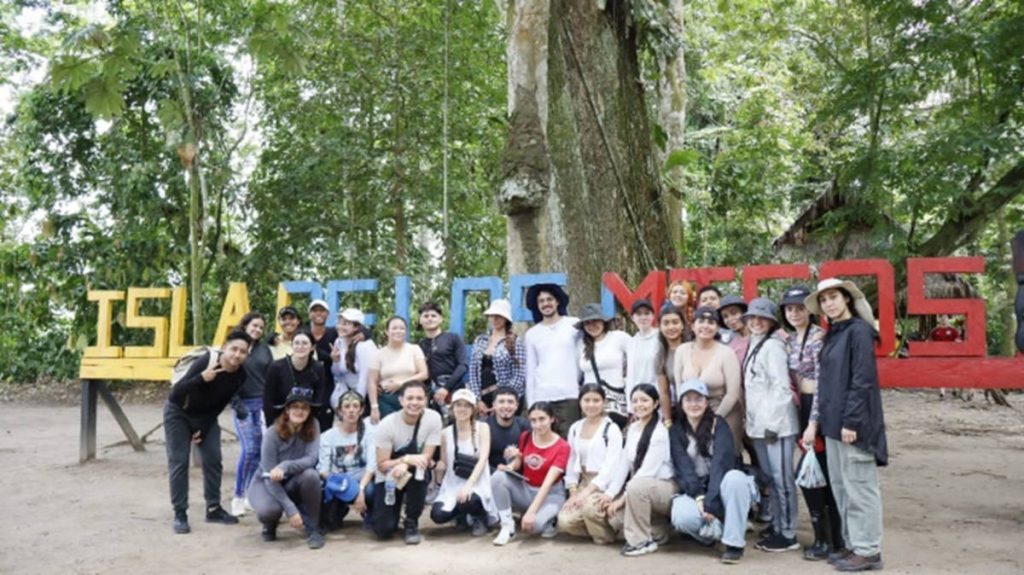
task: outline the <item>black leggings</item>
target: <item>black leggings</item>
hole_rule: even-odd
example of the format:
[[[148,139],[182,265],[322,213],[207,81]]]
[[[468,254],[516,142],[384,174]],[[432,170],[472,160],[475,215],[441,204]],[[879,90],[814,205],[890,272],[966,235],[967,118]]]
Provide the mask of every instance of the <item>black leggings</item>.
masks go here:
[[[836,503],[829,484],[821,488],[809,489],[801,488],[813,523],[817,523],[820,519],[827,518],[832,543],[835,548],[844,548],[841,521]],[[800,408],[799,412],[801,429],[806,429],[809,421],[813,400],[813,394],[800,394]],[[826,451],[814,452],[827,482],[829,481]]]
[[[451,510],[447,511],[443,510],[443,502],[435,502],[432,507],[430,514],[431,520],[436,524],[442,524],[447,523],[459,517],[471,516],[480,519],[485,513],[482,501],[478,495],[474,493],[468,502],[462,503],[457,503]]]

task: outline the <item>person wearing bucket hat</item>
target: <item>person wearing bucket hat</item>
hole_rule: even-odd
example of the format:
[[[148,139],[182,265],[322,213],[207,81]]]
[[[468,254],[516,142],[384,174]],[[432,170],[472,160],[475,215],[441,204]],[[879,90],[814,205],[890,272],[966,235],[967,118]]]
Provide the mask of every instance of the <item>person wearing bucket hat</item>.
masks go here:
[[[451,410],[454,422],[441,432],[441,461],[438,472],[443,469],[440,489],[431,509],[431,520],[439,525],[454,521],[471,523],[473,536],[481,536],[487,533],[489,522],[497,522],[497,511],[492,494],[490,469],[488,462],[490,447],[490,428],[486,423],[477,419],[476,407],[478,398],[468,389],[458,389],[452,396]]]
[[[553,284],[537,284],[527,290],[526,304],[533,314],[536,325],[527,330],[524,339],[526,358],[525,368],[526,376],[525,388],[526,404],[531,405],[539,401],[551,402],[556,415],[556,432],[564,436],[571,424],[580,418],[577,398],[580,374],[578,362],[567,360],[578,356],[577,346],[581,338],[581,331],[574,328],[578,319],[565,315],[569,297],[560,286]]]
[[[699,377],[708,387],[710,393],[709,402],[716,414],[726,419],[734,436],[734,445],[740,445],[743,425],[743,395],[740,365],[733,350],[716,339],[719,327],[717,310],[703,306],[694,311],[693,331],[696,339],[680,346],[675,355],[675,377],[677,382],[683,382]]]
[[[374,444],[375,427],[363,417],[365,401],[357,392],[349,390],[340,396],[335,405],[336,418],[333,427],[321,436],[318,469],[325,483],[321,526],[328,531],[341,527],[342,521],[351,507],[361,515],[365,526],[370,526],[374,493],[374,471],[376,467],[376,450]]]
[[[787,351],[782,340],[772,336],[778,326],[778,308],[770,299],[758,297],[750,301],[747,313],[743,316],[751,332],[749,350],[743,365],[746,406],[746,433],[753,441],[760,471],[771,480],[769,503],[773,521],[756,545],[759,550],[777,552],[800,549],[795,537],[798,513],[798,504],[794,470],[794,452],[799,425],[790,382]]]
[[[819,357],[823,344],[825,332],[817,323],[815,316],[809,313],[804,303],[811,290],[804,286],[796,285],[786,289],[780,302],[783,315],[783,323],[791,334],[788,338],[790,371],[795,381],[799,395],[799,409],[800,429],[807,429],[817,384],[819,365]],[[802,551],[806,560],[826,560],[833,549],[843,548],[841,519],[829,485],[817,488],[801,488],[809,513],[815,537],[814,543]],[[824,440],[819,436],[811,440],[804,457],[816,457],[822,469],[828,469]]]
[[[511,306],[507,299],[493,300],[484,313],[489,323],[489,333],[478,335],[474,341],[469,362],[469,375],[467,387],[478,399],[478,412],[483,416],[491,413],[496,391],[500,386],[514,389],[517,399],[522,397],[525,391],[525,370],[526,356],[524,344],[513,329]]]
[[[721,303],[717,311],[721,325],[729,331],[729,337],[721,339],[736,353],[738,361],[742,364],[748,348],[749,340],[749,332],[742,317],[749,307],[742,297],[734,295],[726,295],[721,299]]]
[[[626,371],[626,362],[631,340],[625,332],[611,329],[611,320],[602,313],[600,304],[592,303],[584,306],[581,316],[575,327],[582,332],[582,339],[578,355],[578,366],[583,376],[583,383],[592,383],[600,385],[606,392],[605,411],[620,427],[624,427],[628,417],[628,405],[626,395],[626,382],[623,376]]]
[[[877,467],[888,464],[887,440],[874,351],[877,336],[870,307],[861,291],[851,282],[832,278],[820,281],[816,290],[807,296],[805,304],[812,312],[825,314],[830,324],[821,352],[816,395],[805,439],[813,438],[819,428],[825,439],[830,486],[838,506],[848,549],[839,549],[829,557],[839,571],[881,570],[882,506]]]
[[[626,367],[626,393],[627,405],[631,389],[640,383],[647,383],[656,384],[658,380],[658,370],[657,361],[660,350],[660,345],[657,328],[654,323],[656,317],[654,308],[649,299],[638,299],[632,304],[630,317],[636,328],[636,332],[631,338],[627,354]]]
[[[679,531],[706,545],[721,541],[726,548],[720,559],[725,563],[738,563],[742,557],[745,545],[745,535],[748,512],[758,491],[755,480],[736,468],[738,454],[728,422],[716,414],[709,401],[709,391],[704,382],[695,378],[682,383],[679,390],[679,412],[676,425],[670,431],[672,461],[677,481],[681,488],[681,494],[672,500],[671,523]]]
[[[301,331],[302,325],[298,311],[294,306],[288,305],[278,309],[277,322],[280,332],[276,332],[269,338],[268,343],[274,360],[283,358],[291,353],[291,340],[295,334]]]
[[[334,389],[331,398],[332,405],[337,405],[340,397],[350,391],[354,391],[364,398],[367,397],[370,366],[377,351],[377,347],[372,338],[365,335],[365,315],[357,308],[347,308],[338,313],[338,336],[331,348],[332,363],[331,367]]]
[[[319,529],[322,492],[320,476],[316,469],[319,458],[320,436],[319,425],[312,412],[316,405],[313,389],[295,386],[288,394],[281,408],[280,414],[264,435],[259,479],[253,482],[249,489],[248,496],[262,527],[263,541],[274,541],[277,537],[277,525],[283,513],[291,527],[305,531],[310,549],[318,549],[324,546],[325,541]]]
[[[268,368],[263,398],[264,421],[271,423],[277,420],[282,411],[282,406],[286,398],[293,388],[300,387],[312,390],[314,402],[323,408],[313,415],[326,411],[333,418],[333,409],[328,408],[329,397],[323,380],[324,372],[321,363],[313,358],[313,347],[311,337],[306,331],[300,331],[294,334],[289,344],[290,354],[271,363]]]
[[[464,387],[464,378],[468,371],[465,344],[459,335],[442,329],[444,318],[440,305],[434,302],[426,302],[419,307],[419,327],[423,330],[424,336],[418,343],[426,359],[432,395],[431,407],[439,411],[442,415],[446,414],[450,396],[456,390]]]

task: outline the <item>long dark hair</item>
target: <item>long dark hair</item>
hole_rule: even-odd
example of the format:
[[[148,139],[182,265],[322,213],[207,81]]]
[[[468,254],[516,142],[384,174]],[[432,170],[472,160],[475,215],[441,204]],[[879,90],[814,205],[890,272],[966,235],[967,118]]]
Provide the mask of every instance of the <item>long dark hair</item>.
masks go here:
[[[594,358],[594,351],[596,343],[595,339],[584,329],[581,329],[584,346],[584,358],[588,360],[588,361]],[[609,332],[610,322],[604,321],[602,334],[605,335]],[[601,377],[597,374],[595,374],[596,377]]]
[[[510,357],[518,363],[518,359],[516,357],[515,348],[518,336],[513,329],[513,323],[505,317],[505,336],[504,341],[506,349]]]
[[[235,329],[239,331],[245,332],[248,324],[257,319],[263,320],[265,324],[267,323],[263,315],[257,311],[250,311],[242,316],[238,324]],[[266,325],[265,325],[264,330],[266,330]],[[255,340],[253,343],[257,343]]]
[[[557,419],[552,403],[545,401],[538,401],[531,405],[526,414],[528,414],[538,410],[548,415],[551,420],[551,432],[558,436],[556,429]],[[531,430],[532,432],[532,425]]]
[[[578,401],[582,399],[587,393],[596,393],[604,400],[606,400],[606,393],[604,389],[600,384],[594,383],[586,383],[579,387]]]
[[[355,367],[356,349],[357,343],[354,337],[350,337],[350,341],[348,342],[345,361],[347,371],[351,373],[355,373]],[[357,331],[361,332],[363,328],[362,323],[350,321],[355,327]]]
[[[679,415],[677,423],[681,425],[684,432],[687,436],[692,437],[696,440],[698,453],[704,457],[711,457],[711,449],[714,441],[713,434],[715,415],[714,411],[708,402],[695,431],[691,426],[688,418],[683,410],[681,399],[679,405]]]
[[[645,426],[638,441],[636,453],[634,460],[633,467],[634,471],[641,467],[650,445],[651,438],[656,427],[659,423],[659,418],[653,413]],[[647,383],[642,383],[635,386],[631,394],[642,393],[651,398],[655,406],[655,412],[659,401],[659,394],[657,389],[654,385]]]
[[[684,312],[675,306],[669,305],[665,305],[662,309],[659,319],[658,336],[659,344],[659,351],[656,360],[656,367],[659,367],[665,373],[672,368],[663,365],[670,349],[670,345],[666,337],[661,333],[660,324],[661,319],[668,315],[673,315],[678,316],[681,322],[680,341],[680,345],[686,341],[686,320]]]
[[[319,423],[313,412],[312,408],[310,408],[309,414],[297,433],[298,437],[303,441],[308,443],[314,440],[315,433],[319,428]],[[279,437],[283,441],[287,441],[291,439],[293,435],[293,431],[288,423],[288,405],[281,413],[278,417],[275,423],[275,429]]]

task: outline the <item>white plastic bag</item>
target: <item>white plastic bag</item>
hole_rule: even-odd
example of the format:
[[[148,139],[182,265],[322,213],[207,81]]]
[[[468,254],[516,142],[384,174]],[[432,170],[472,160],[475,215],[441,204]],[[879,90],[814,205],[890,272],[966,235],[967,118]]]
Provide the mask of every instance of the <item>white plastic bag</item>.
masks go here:
[[[812,449],[804,454],[800,464],[795,483],[802,488],[809,489],[821,488],[827,486],[827,481],[821,468],[817,458]]]

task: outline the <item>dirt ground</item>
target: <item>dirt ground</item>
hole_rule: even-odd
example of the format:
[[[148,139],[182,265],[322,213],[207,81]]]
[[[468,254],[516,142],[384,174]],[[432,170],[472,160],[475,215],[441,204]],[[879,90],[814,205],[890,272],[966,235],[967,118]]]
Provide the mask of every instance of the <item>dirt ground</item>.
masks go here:
[[[193,468],[190,489],[192,534],[172,534],[165,459],[160,431],[142,454],[124,445],[102,448],[98,460],[83,466],[77,464],[79,417],[78,407],[0,402],[0,500],[5,516],[0,525],[0,573],[236,573],[338,569],[355,573],[473,573],[483,571],[538,573],[554,569],[566,573],[738,573],[790,574],[831,572],[827,565],[803,561],[798,553],[768,554],[753,549],[750,542],[742,564],[728,567],[717,562],[718,552],[678,539],[653,555],[636,558],[620,557],[618,546],[598,546],[562,535],[553,540],[521,537],[504,548],[493,548],[488,538],[476,539],[447,527],[425,526],[423,544],[408,548],[399,541],[378,543],[353,522],[327,538],[324,550],[308,551],[301,536],[283,525],[278,543],[262,543],[256,519],[246,515],[238,526],[209,525],[202,521],[201,473]],[[1024,410],[995,407],[982,401],[938,400],[935,393],[885,392],[892,464],[881,472],[885,515],[883,555],[889,573],[951,573],[1018,574],[1024,572]],[[128,404],[125,409],[140,434],[160,423],[159,404]],[[225,442],[224,503],[230,502],[238,443]],[[123,438],[111,416],[100,406],[99,445],[111,445]],[[798,538],[806,544],[812,538],[803,508]],[[221,423],[230,429],[230,419],[225,413]],[[1018,405],[1024,400],[1018,395],[1010,398]]]

